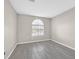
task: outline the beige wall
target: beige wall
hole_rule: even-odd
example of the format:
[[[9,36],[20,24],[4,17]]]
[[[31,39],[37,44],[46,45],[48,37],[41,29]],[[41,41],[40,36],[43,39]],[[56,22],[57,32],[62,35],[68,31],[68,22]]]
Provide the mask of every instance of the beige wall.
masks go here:
[[[22,15],[18,15],[18,43],[28,42],[33,41],[46,40],[50,38],[50,24],[51,26],[50,21],[48,18],[35,17],[33,16]],[[36,19],[40,19],[44,22],[45,28],[45,35],[40,37],[32,37],[32,21]]]
[[[74,14],[75,9],[74,8],[60,15],[55,17],[56,18],[52,18],[52,23],[51,21],[52,29],[52,40],[54,40],[65,45],[74,49],[75,47],[74,48],[75,40],[75,31],[74,33],[75,29],[75,18],[74,20],[75,16],[75,12]]]
[[[5,11],[4,19],[5,17],[4,22],[4,29],[5,27],[4,32],[5,35],[4,36],[5,39],[4,40],[5,45],[4,43],[5,48],[4,46],[5,50],[5,58],[7,58],[10,54],[12,50],[16,43],[16,14],[14,10],[11,6],[8,0],[5,0],[4,4],[5,2],[4,8],[5,6],[4,13]]]

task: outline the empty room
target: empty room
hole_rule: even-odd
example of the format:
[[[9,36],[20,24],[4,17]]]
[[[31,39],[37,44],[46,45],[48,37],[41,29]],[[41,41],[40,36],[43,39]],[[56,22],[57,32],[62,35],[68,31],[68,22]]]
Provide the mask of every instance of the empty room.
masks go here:
[[[75,59],[75,0],[4,0],[4,59]]]

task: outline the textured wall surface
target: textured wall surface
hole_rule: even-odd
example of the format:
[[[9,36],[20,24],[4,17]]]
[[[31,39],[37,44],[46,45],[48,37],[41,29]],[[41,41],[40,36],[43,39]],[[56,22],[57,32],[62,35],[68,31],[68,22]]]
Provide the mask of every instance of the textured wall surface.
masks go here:
[[[17,16],[14,10],[11,6],[8,0],[5,0],[4,4],[5,3],[4,7],[5,5],[5,8],[4,13],[5,11],[4,19],[5,23],[4,21],[4,35],[5,33],[4,38],[5,38],[4,41],[5,45],[4,43],[5,47],[4,46],[5,50],[5,58],[10,54],[16,43],[16,29],[17,31],[16,27],[17,19],[16,21],[16,16]]]
[[[51,24],[52,30],[52,40],[54,40],[63,44],[70,47],[75,48],[75,9],[73,7],[72,9],[60,15],[55,17],[56,18],[52,18],[52,23],[51,21],[52,26]]]
[[[45,40],[50,38],[50,24],[51,26],[50,21],[48,18],[44,18],[31,16],[23,15],[19,15],[18,18],[18,41],[19,43],[22,42],[35,41],[41,40]],[[44,23],[45,32],[44,33],[45,35],[44,36],[32,37],[32,21],[37,19],[41,19]]]

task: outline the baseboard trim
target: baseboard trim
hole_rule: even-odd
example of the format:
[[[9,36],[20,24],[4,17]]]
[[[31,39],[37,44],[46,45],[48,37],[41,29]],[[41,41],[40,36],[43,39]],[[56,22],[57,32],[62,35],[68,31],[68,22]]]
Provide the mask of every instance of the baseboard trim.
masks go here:
[[[22,44],[31,43],[36,42],[47,41],[51,39],[47,39],[45,40],[40,40],[34,41],[22,42],[16,43],[12,49],[10,53],[6,58],[6,59],[10,59],[9,58],[16,47],[17,45]]]
[[[12,49],[10,53],[7,57],[6,59],[10,59],[9,58],[16,47],[17,45],[16,43],[13,48],[12,46]]]
[[[16,43],[15,45],[6,59],[10,59],[9,58],[16,47],[17,45],[22,44],[30,43],[37,42],[46,41],[50,40],[57,43],[66,47],[75,51],[75,49],[64,44],[56,41],[55,40],[47,39],[45,40],[38,40],[34,41],[22,42]]]
[[[64,44],[54,40],[50,40],[52,41],[64,46],[70,49],[75,51],[75,48],[73,48]]]
[[[17,43],[18,46],[18,44],[22,44],[31,43],[36,42],[47,41],[52,39],[47,39],[45,40],[36,40],[34,41],[22,42]]]

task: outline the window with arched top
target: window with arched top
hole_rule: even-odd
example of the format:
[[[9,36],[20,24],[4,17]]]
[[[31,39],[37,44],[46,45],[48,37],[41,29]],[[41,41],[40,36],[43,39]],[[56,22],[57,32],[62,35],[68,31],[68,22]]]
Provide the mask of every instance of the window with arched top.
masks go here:
[[[43,36],[44,34],[44,24],[42,20],[38,19],[37,19],[33,21],[32,24],[32,36]]]

